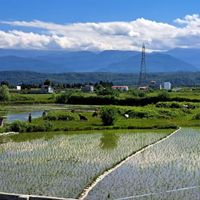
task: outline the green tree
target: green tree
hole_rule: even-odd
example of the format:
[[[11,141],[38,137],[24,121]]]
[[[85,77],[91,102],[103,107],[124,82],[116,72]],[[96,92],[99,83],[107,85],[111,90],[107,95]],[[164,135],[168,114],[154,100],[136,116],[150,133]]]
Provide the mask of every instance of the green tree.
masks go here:
[[[10,96],[9,89],[6,85],[2,85],[1,87],[0,85],[0,101],[9,101],[10,100]]]
[[[138,91],[138,97],[145,97],[146,95],[147,94],[143,91]]]
[[[161,100],[165,100],[169,99],[170,95],[169,94],[166,90],[162,90],[164,91],[159,92],[157,97]]]
[[[105,96],[109,96],[118,97],[120,92],[117,90],[115,90],[111,88],[107,88],[99,90],[95,93],[97,93],[97,95]]]
[[[67,103],[70,98],[73,94],[73,91],[69,90],[70,91],[65,91],[67,92],[60,94],[62,95],[57,96],[56,101],[58,103]]]
[[[114,108],[107,106],[109,107],[103,107],[101,110],[101,118],[103,122],[103,123],[105,126],[114,125],[114,124],[117,119],[117,110]]]
[[[2,81],[1,83],[1,87],[3,85],[5,85],[9,87],[9,82],[7,81]]]
[[[48,79],[47,78],[44,82],[44,85],[48,85],[49,87],[51,85],[51,81]]]
[[[139,93],[137,89],[131,89],[130,91],[129,89],[129,94],[131,94],[135,97],[138,97],[138,93]]]

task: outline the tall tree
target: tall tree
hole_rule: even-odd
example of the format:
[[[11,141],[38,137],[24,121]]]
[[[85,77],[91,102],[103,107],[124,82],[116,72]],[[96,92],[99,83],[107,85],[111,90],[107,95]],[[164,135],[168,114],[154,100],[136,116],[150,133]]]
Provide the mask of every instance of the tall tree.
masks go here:
[[[2,85],[1,87],[0,85],[0,101],[9,101],[10,100],[10,96],[9,89],[6,85]]]
[[[1,83],[1,87],[3,85],[5,85],[9,87],[9,82],[7,81],[2,81]]]
[[[47,78],[44,82],[44,85],[48,85],[49,87],[51,85],[51,81],[48,79]]]

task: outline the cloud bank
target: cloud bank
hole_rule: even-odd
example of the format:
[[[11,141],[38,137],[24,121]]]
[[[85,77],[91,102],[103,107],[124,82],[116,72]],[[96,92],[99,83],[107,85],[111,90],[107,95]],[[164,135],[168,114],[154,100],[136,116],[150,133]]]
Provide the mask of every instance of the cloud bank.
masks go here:
[[[80,50],[98,51],[107,50],[140,50],[142,43],[145,43],[149,51],[161,51],[176,48],[200,48],[200,16],[196,14],[192,15],[188,15],[183,18],[178,18],[171,24],[153,21],[142,18],[128,22],[116,22],[94,23],[84,23],[62,24],[51,23],[39,21],[37,20],[28,22],[26,21],[1,21],[0,24],[9,26],[9,31],[5,31],[0,28],[0,48],[38,49],[45,49],[58,50],[62,49],[75,51]]]

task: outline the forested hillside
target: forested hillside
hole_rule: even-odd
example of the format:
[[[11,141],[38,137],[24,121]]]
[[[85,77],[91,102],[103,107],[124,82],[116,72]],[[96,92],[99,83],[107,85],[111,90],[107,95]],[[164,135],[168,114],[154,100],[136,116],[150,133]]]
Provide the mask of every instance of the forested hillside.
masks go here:
[[[59,83],[89,83],[89,82],[93,83],[101,81],[107,81],[112,82],[116,85],[137,85],[138,81],[138,74],[128,73],[74,73],[52,74],[42,73],[30,72],[20,71],[16,72],[4,71],[5,72],[0,72],[0,81],[8,81],[10,84],[15,85],[23,83],[36,83],[38,84],[43,82],[44,80],[49,79],[54,82]],[[159,83],[161,83],[165,81],[170,81],[175,86],[200,86],[200,72],[195,73],[193,72],[181,72],[177,73],[152,73],[148,74],[148,79],[149,81],[154,80],[158,82]]]

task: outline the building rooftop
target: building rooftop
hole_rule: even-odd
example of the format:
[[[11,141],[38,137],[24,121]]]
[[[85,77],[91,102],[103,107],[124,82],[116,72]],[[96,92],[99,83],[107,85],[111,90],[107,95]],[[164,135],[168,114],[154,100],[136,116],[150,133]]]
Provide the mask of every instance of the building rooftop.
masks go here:
[[[129,86],[112,86],[112,88],[127,88]]]

